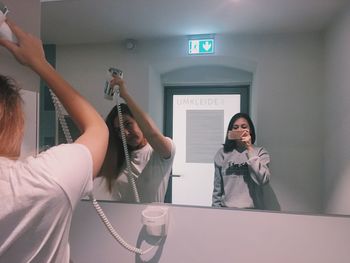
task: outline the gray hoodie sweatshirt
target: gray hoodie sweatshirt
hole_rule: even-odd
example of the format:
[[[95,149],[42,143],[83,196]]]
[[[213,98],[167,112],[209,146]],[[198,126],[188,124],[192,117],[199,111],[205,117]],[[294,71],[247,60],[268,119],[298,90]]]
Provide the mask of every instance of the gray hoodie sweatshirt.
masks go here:
[[[212,206],[219,207],[251,208],[264,209],[262,186],[270,181],[270,172],[269,167],[270,157],[268,153],[264,148],[253,146],[254,148],[253,152],[248,152],[247,150],[239,151],[235,149],[233,151],[225,153],[222,147],[217,153],[214,158],[215,171],[214,182],[214,187],[212,199]]]

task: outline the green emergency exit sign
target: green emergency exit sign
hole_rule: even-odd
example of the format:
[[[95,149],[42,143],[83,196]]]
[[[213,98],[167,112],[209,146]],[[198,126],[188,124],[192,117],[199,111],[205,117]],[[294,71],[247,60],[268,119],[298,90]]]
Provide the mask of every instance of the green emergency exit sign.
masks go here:
[[[191,55],[211,54],[215,53],[214,52],[214,39],[209,38],[207,39],[190,39],[188,43],[188,53]]]

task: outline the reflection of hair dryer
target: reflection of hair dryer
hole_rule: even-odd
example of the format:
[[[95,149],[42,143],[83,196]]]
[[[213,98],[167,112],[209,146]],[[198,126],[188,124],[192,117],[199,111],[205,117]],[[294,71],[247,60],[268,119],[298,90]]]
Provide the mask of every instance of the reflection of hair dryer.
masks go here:
[[[123,71],[119,69],[111,67],[111,68],[108,69],[106,83],[105,81],[104,93],[104,97],[107,99],[112,100],[114,95],[117,88],[117,86],[113,86],[113,88],[110,84],[110,81],[114,78],[112,77],[117,77],[117,76],[121,78],[123,77]]]
[[[17,40],[16,38],[9,27],[5,21],[6,19],[6,15],[8,12],[8,10],[6,6],[1,2],[0,3],[0,38],[5,39],[6,39],[13,42],[17,42]]]

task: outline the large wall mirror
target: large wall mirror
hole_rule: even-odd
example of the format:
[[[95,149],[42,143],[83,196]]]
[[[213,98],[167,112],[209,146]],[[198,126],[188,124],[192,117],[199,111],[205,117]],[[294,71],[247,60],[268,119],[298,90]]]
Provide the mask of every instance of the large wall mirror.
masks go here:
[[[257,129],[257,144],[266,147],[271,156],[271,181],[265,196],[269,209],[285,212],[328,214],[350,214],[349,200],[350,194],[350,140],[347,135],[350,131],[350,121],[346,113],[349,109],[345,101],[350,95],[346,84],[349,79],[349,49],[350,7],[347,0],[313,0],[303,1],[279,0],[195,0],[190,3],[184,0],[173,1],[155,0],[144,1],[136,0],[102,0],[97,2],[92,0],[64,0],[60,1],[42,1],[42,37],[45,44],[55,44],[56,69],[85,96],[98,110],[105,117],[115,103],[103,98],[103,87],[108,67],[116,66],[122,69],[130,91],[143,109],[148,112],[162,130],[164,122],[164,86],[177,84],[184,85],[208,84],[223,85],[230,83],[248,83],[250,91],[249,111]],[[215,54],[204,56],[189,56],[187,50],[187,38],[195,34],[215,34]]]

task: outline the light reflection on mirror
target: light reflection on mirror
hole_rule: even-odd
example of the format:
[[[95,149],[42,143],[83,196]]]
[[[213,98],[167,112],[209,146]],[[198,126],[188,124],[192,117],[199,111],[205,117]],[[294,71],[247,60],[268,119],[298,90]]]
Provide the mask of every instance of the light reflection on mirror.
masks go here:
[[[294,10],[319,10],[317,14],[310,12],[307,16],[315,18],[304,22],[303,26],[293,30],[284,26],[287,20],[301,22],[301,17],[292,17],[292,13],[277,18],[269,25],[254,32],[251,27],[255,21],[253,4],[261,3],[267,5],[270,1],[251,1],[239,10],[246,15],[240,22],[246,26],[242,31],[233,33],[225,32],[234,21],[229,19],[235,11],[228,11],[227,1],[203,1],[202,5],[215,3],[215,8],[200,8],[196,10],[185,10],[180,14],[175,11],[175,4],[156,0],[147,2],[147,10],[154,10],[154,14],[145,13],[146,4],[138,1],[119,1],[117,9],[112,2],[107,0],[97,6],[90,1],[77,0],[43,3],[42,14],[43,37],[49,44],[56,44],[56,66],[59,72],[83,94],[105,116],[113,106],[113,102],[108,102],[103,98],[102,91],[106,70],[110,65],[123,69],[130,91],[142,108],[150,114],[161,129],[164,123],[163,87],[167,85],[224,85],[243,82],[235,72],[242,71],[252,75],[250,93],[250,113],[257,130],[257,144],[266,147],[271,156],[271,182],[265,196],[269,209],[294,212],[350,214],[350,210],[346,203],[348,192],[347,187],[350,183],[346,149],[349,143],[346,136],[348,125],[342,125],[334,118],[337,112],[345,118],[340,108],[347,106],[337,105],[343,96],[339,92],[333,98],[333,88],[329,80],[336,80],[339,86],[345,85],[346,76],[334,77],[339,68],[332,61],[336,55],[339,61],[346,53],[347,40],[339,37],[350,22],[345,19],[350,12],[344,1],[326,1],[329,11],[315,1],[310,9],[299,2]],[[216,51],[215,55],[188,57],[186,49],[187,35],[196,33],[216,33]],[[189,26],[189,15],[199,14],[205,16],[205,9],[213,11],[206,16],[211,23],[205,24],[210,32],[201,30],[198,24],[193,23]],[[289,8],[293,1],[280,1],[280,5],[265,7],[259,5],[259,11]],[[88,23],[92,15],[85,7],[90,4],[95,13],[97,30]],[[137,39],[137,45],[131,51],[124,46],[124,39]],[[61,31],[69,27],[68,35],[73,39],[71,43],[66,44]],[[184,31],[175,33],[177,20],[181,20]],[[341,150],[335,145],[334,134],[341,139]],[[161,26],[161,17],[166,17],[167,32]],[[158,29],[159,35],[147,35],[147,30]],[[224,31],[213,32],[214,22],[218,22],[218,28]],[[107,32],[109,39],[102,39],[102,32]],[[114,8],[114,15],[108,15],[107,11]],[[334,131],[331,127],[342,127],[341,131]],[[83,35],[83,28],[89,28],[88,33]],[[172,19],[172,12],[176,13],[176,21]],[[74,39],[75,34],[82,40]],[[227,74],[219,74],[225,69]],[[206,21],[197,17],[201,23]],[[241,4],[236,2],[235,9]],[[64,22],[72,24],[68,27]]]

